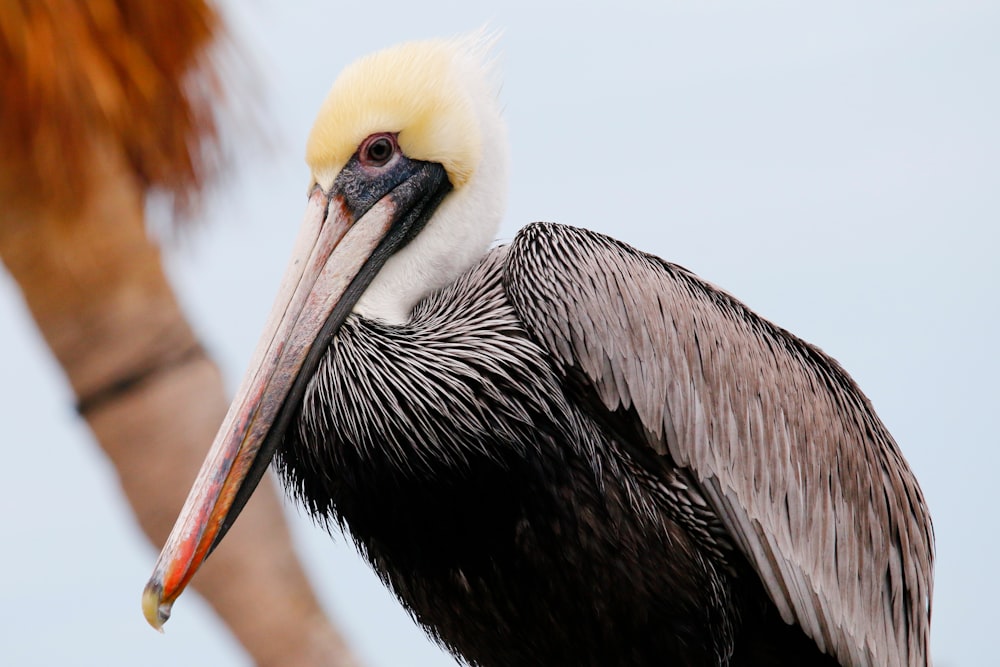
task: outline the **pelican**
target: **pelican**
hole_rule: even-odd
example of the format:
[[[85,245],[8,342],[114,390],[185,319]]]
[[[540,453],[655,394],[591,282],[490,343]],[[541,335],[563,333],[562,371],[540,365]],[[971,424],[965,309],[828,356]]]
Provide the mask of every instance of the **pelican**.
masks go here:
[[[308,138],[307,160],[312,176],[304,222],[275,305],[251,365],[143,594],[144,614],[158,628],[195,571],[227,531],[273,458],[291,491],[320,522],[346,530],[375,571],[432,638],[470,665],[790,665],[927,666],[934,548],[931,520],[918,483],[870,402],[836,361],[685,269],[591,231],[540,222],[523,228],[508,246],[491,247],[503,210],[508,147],[483,38],[406,43],[364,58],[341,72]]]

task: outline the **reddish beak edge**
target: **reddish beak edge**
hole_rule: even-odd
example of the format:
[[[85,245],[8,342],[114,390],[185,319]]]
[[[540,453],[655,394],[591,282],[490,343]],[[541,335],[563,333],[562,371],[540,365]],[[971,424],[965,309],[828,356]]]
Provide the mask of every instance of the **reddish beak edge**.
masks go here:
[[[143,613],[150,624],[159,631],[169,617],[172,606],[228,526],[224,524],[243,483],[256,484],[260,477],[248,481],[248,475],[320,331],[356,275],[360,272],[392,225],[396,207],[389,196],[382,199],[356,222],[339,196],[329,197],[316,186],[310,196],[304,221],[277,297],[249,367],[144,590],[142,598]]]

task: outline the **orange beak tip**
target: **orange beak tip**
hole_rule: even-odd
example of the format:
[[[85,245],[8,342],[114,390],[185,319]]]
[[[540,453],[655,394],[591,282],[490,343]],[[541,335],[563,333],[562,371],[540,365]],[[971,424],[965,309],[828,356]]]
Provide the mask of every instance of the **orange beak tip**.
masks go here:
[[[151,580],[144,589],[142,597],[142,605],[143,613],[147,621],[153,628],[162,633],[165,622],[169,619],[172,605],[172,602],[162,602],[162,585]]]

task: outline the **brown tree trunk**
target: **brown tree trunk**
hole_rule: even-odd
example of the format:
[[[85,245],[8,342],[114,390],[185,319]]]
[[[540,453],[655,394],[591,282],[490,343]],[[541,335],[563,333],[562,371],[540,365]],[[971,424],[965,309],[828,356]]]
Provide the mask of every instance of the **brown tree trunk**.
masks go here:
[[[65,371],[95,437],[115,465],[123,489],[144,531],[157,547],[165,541],[227,406],[217,366],[202,352],[164,276],[158,251],[144,229],[142,188],[117,150],[96,148],[88,170],[93,193],[72,212],[72,219],[57,218],[40,204],[0,209],[0,256],[19,285],[40,330]],[[272,480],[266,477],[231,532],[193,582],[232,630],[258,665],[292,667],[355,664],[344,642],[324,616],[295,557]],[[0,182],[0,195],[15,186]]]

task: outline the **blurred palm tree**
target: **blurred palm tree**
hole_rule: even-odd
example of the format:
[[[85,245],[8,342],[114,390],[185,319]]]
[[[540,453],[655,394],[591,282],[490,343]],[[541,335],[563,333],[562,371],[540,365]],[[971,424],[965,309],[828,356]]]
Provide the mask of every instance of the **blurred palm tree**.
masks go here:
[[[125,493],[144,531],[157,547],[164,542],[227,406],[218,368],[200,346],[165,277],[158,249],[147,233],[144,217],[145,198],[153,190],[172,196],[176,211],[189,211],[198,191],[219,167],[216,114],[223,93],[209,50],[222,31],[220,18],[204,0],[143,1],[138,0],[6,0],[0,4],[0,95],[4,108],[0,121],[0,258],[17,282],[39,329],[64,370],[77,397],[79,411],[116,468]],[[324,615],[295,557],[273,483],[266,481],[226,541],[193,582],[260,666],[354,665],[345,643]]]

